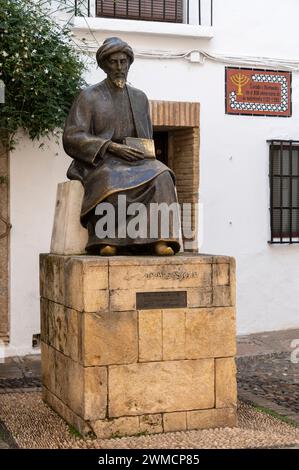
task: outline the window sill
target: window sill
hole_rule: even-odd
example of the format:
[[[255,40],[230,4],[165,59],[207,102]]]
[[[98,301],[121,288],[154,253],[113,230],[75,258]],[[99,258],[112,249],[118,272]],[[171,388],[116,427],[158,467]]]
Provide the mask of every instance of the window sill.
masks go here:
[[[108,18],[80,17],[74,17],[72,22],[73,30],[90,30],[94,32],[99,31],[104,32],[123,33],[130,33],[176,37],[212,39],[214,35],[214,27],[184,24],[178,23],[170,23],[132,20]]]

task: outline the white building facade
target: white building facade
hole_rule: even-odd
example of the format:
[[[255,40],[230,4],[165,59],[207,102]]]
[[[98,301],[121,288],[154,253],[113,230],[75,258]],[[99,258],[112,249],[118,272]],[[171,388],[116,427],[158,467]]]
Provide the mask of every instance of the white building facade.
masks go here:
[[[275,244],[271,244],[270,191],[270,141],[285,141],[280,158],[289,158],[289,141],[293,142],[292,153],[299,138],[299,35],[297,31],[299,4],[298,0],[253,0],[246,2],[235,0],[191,0],[183,4],[181,22],[96,17],[96,6],[106,2],[90,1],[89,12],[83,10],[72,18],[74,40],[93,57],[98,46],[108,36],[119,36],[130,44],[137,55],[129,73],[130,84],[145,91],[150,100],[200,103],[199,202],[199,252],[235,256],[237,264],[237,303],[238,335],[299,327],[299,249],[294,226],[292,239],[286,239],[283,229]],[[23,135],[20,143],[10,156],[10,215],[12,227],[10,237],[10,340],[6,354],[26,354],[32,352],[32,337],[40,332],[39,311],[39,253],[49,252],[57,184],[66,180],[66,172],[71,160],[54,141],[47,142],[44,150]],[[289,71],[292,79],[292,113],[291,117],[239,115],[226,114],[225,101],[225,70],[226,66],[259,69]],[[101,81],[105,76],[93,60],[86,78],[90,84]],[[293,177],[294,189],[292,193],[292,207],[298,206],[297,178]],[[181,7],[179,2],[174,8],[176,15]],[[293,209],[293,225],[298,213]],[[140,2],[147,5],[156,2]]]

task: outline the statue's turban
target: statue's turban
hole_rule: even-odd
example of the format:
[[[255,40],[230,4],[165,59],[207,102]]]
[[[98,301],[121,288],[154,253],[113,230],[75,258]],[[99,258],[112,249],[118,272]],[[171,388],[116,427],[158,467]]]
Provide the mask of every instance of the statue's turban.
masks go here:
[[[128,57],[131,65],[134,60],[134,54],[132,49],[127,43],[116,37],[112,37],[106,39],[98,50],[96,54],[96,59],[98,64],[101,69],[106,58],[110,55],[114,53],[121,52],[125,53]]]

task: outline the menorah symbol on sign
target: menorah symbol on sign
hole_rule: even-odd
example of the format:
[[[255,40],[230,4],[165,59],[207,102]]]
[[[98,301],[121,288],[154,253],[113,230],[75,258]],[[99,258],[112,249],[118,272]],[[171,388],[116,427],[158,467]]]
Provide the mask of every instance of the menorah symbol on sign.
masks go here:
[[[249,77],[246,76],[240,73],[239,73],[231,76],[231,80],[233,84],[235,84],[238,88],[237,92],[237,96],[241,96],[243,95],[242,90],[243,87],[249,83]]]

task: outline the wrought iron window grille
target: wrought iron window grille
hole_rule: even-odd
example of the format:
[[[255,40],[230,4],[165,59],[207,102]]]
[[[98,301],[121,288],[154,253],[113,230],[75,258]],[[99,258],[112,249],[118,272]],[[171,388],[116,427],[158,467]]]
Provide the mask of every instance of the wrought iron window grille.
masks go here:
[[[196,9],[198,19],[197,24],[202,26],[203,12],[203,0],[74,0],[74,9],[75,16],[92,16],[109,18],[128,19],[148,21],[154,21],[190,24],[191,17]],[[208,4],[205,1],[205,8],[210,8],[209,17],[210,15],[210,26],[213,26],[213,0],[209,0]],[[95,12],[92,11],[95,4]]]
[[[288,244],[299,243],[299,141],[275,140],[267,141],[270,145],[270,166],[269,170],[270,190],[270,218],[271,238],[268,243],[275,244]]]

